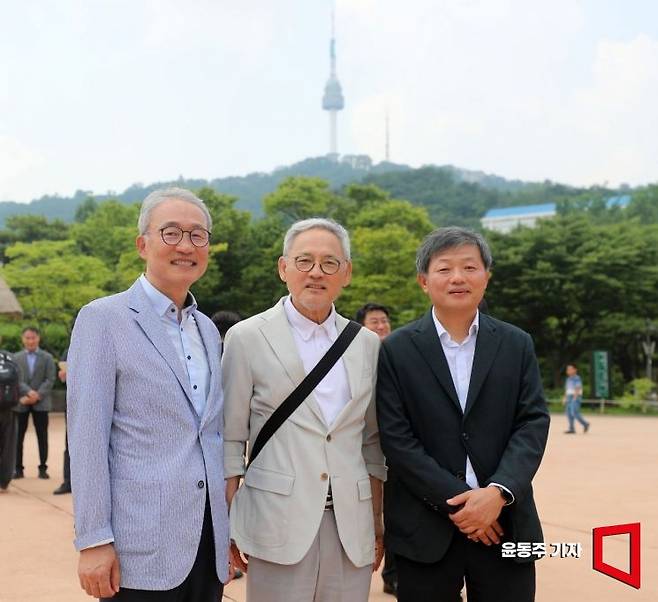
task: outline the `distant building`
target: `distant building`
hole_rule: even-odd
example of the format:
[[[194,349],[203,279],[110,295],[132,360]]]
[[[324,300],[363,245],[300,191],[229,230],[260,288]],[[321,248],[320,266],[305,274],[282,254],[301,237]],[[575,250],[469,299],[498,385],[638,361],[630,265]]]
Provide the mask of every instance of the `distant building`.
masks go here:
[[[538,220],[551,218],[555,216],[557,212],[555,203],[541,204],[499,208],[488,210],[481,220],[483,228],[503,233],[508,233],[517,227],[521,226],[528,227],[534,227]],[[606,202],[607,208],[617,207],[624,208],[630,203],[631,197],[628,195],[610,197]]]
[[[532,205],[498,208],[489,210],[481,220],[483,228],[496,231],[503,233],[507,233],[520,226],[533,227],[538,220],[553,217],[556,213],[556,207],[554,203]]]
[[[348,165],[354,169],[357,169],[369,171],[372,167],[372,159],[367,155],[360,154],[362,155],[343,155],[340,162],[344,164]]]

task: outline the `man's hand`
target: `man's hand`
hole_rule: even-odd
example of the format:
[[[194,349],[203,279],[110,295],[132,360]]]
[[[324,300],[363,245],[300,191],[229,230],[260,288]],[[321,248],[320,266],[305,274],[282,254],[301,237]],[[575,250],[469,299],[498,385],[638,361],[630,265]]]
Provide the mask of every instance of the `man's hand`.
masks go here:
[[[476,542],[480,542],[488,546],[502,543],[500,538],[504,535],[502,527],[496,519],[489,528],[483,531],[479,531],[467,536],[469,540]]]
[[[30,406],[35,404],[36,402],[26,395],[21,397],[20,396],[19,402],[21,405]]]
[[[497,487],[485,487],[467,491],[447,500],[448,505],[459,506],[464,504],[460,510],[448,516],[462,533],[466,534],[470,539],[490,545],[494,543],[501,543],[499,538],[503,533],[497,520],[505,503]]]
[[[383,533],[376,534],[375,535],[375,558],[372,571],[373,573],[377,571],[381,563],[384,556],[384,544]]]
[[[35,390],[31,390],[27,393],[27,397],[31,400],[32,403],[37,403],[41,398],[40,394],[36,391]]]
[[[237,545],[234,540],[231,540],[230,548],[229,553],[231,564],[233,565],[234,569],[238,569],[246,573],[248,569],[248,555],[244,554],[244,559]]]
[[[80,554],[78,569],[80,584],[87,594],[96,598],[111,598],[119,591],[120,577],[120,566],[114,547],[112,543],[82,550]]]
[[[232,500],[239,487],[240,483],[240,476],[233,476],[225,479],[225,496],[227,504],[228,509],[230,510]]]

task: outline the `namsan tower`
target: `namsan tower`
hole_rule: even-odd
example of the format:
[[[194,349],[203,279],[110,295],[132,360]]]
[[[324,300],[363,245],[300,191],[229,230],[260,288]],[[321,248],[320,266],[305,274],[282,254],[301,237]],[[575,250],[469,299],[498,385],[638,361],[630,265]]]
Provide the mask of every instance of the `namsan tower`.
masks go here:
[[[335,29],[335,18],[333,10],[332,15],[330,49],[330,75],[325,86],[324,95],[322,101],[322,108],[329,112],[330,140],[330,145],[329,156],[334,159],[338,159],[337,138],[337,112],[344,108],[344,99],[341,86],[336,75]]]

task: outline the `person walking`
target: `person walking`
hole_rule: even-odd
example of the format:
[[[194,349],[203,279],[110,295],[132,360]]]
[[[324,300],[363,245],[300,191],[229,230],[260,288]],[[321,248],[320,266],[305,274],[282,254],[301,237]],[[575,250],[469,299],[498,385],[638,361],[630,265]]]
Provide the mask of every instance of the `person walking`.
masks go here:
[[[588,433],[591,424],[583,418],[580,411],[582,402],[583,390],[582,380],[578,373],[577,367],[573,364],[569,364],[566,368],[565,393],[563,397],[562,402],[565,407],[568,423],[568,428],[564,434],[576,434],[575,421],[578,421],[583,427],[583,432]]]

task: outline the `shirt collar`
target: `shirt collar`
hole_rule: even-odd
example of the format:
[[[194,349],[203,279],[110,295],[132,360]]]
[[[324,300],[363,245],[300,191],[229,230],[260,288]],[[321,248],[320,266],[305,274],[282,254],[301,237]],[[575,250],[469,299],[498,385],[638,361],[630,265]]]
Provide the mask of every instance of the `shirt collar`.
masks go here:
[[[158,316],[168,316],[175,315],[177,319],[177,308],[175,303],[168,297],[151,284],[143,273],[139,278],[141,284],[153,308]],[[183,316],[187,318],[191,314],[197,309],[197,304],[195,299],[191,292],[188,292],[185,302],[185,306],[182,312]]]
[[[454,341],[453,340],[448,332],[444,327],[440,321],[439,321],[433,308],[432,308],[431,312],[436,329],[439,337],[444,344],[451,342],[456,345],[465,345],[472,337],[476,337],[479,327],[479,310],[477,310],[474,318],[469,328],[467,337],[459,344]]]
[[[324,330],[332,339],[335,335],[336,331],[336,312],[333,304],[329,315],[325,321],[319,324],[309,319],[300,313],[294,306],[289,295],[284,302],[284,308],[289,323],[299,334],[304,342],[308,341],[315,332],[319,329]]]

